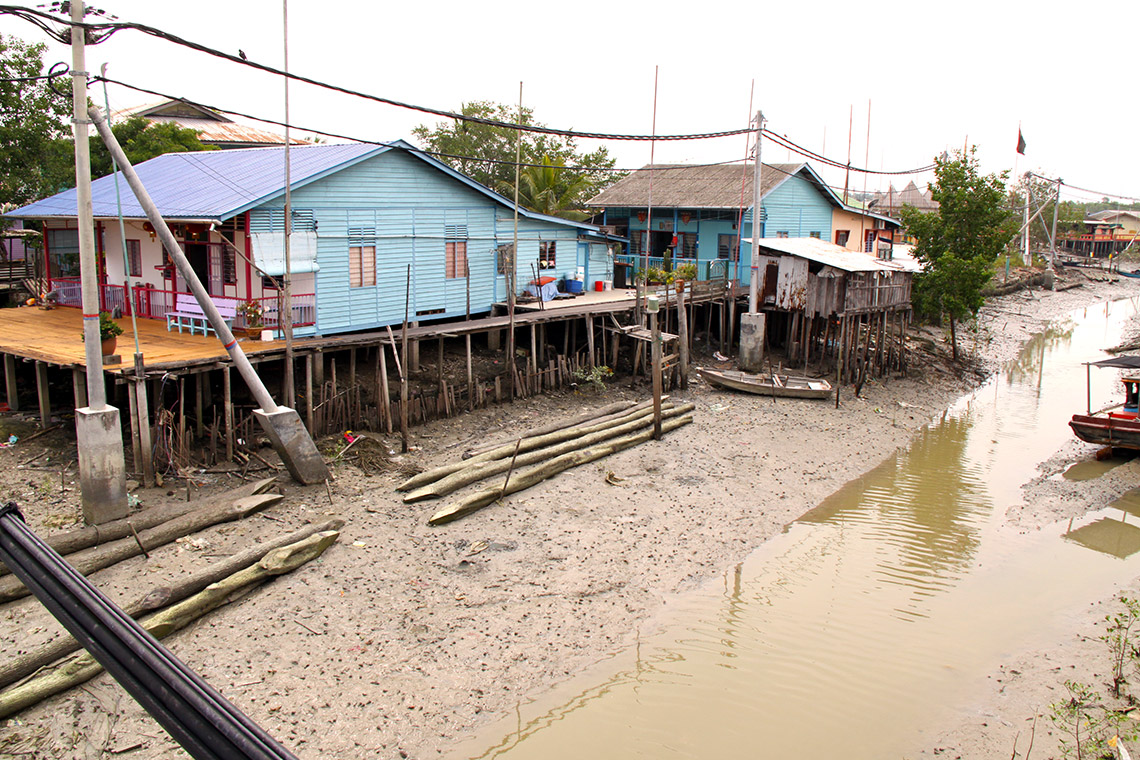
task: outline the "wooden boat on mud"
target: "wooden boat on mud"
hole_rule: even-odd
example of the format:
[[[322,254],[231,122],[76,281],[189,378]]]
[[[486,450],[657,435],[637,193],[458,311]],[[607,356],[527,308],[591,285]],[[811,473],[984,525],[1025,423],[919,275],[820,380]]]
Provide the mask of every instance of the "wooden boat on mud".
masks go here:
[[[699,367],[695,369],[699,375],[712,385],[753,394],[781,397],[815,399],[824,399],[831,396],[832,387],[827,380],[790,375],[774,374],[752,374],[734,370],[718,370]]]
[[[1087,405],[1086,414],[1074,414],[1069,424],[1074,433],[1080,440],[1098,445],[1140,451],[1140,373],[1128,375],[1122,378],[1125,390],[1125,402],[1095,412],[1091,412],[1091,403]],[[1140,370],[1140,356],[1119,356],[1111,359],[1087,363],[1086,367],[1096,366],[1134,370]],[[1091,402],[1091,391],[1087,391],[1087,396]]]

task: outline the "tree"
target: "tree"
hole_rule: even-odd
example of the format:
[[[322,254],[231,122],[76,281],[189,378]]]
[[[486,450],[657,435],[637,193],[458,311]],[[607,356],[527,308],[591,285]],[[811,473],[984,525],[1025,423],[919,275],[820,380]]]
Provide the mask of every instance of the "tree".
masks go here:
[[[519,203],[533,211],[552,216],[558,216],[579,222],[589,217],[589,213],[576,208],[575,200],[588,198],[592,195],[588,179],[583,173],[575,173],[554,160],[548,155],[544,155],[540,166],[528,166],[521,169],[519,179]],[[498,193],[513,198],[514,186],[513,179],[509,182],[500,180],[497,189]]]
[[[70,111],[69,100],[55,93],[44,79],[34,79],[44,74],[43,54],[47,47],[44,43],[30,44],[16,37],[0,35],[0,205],[7,203],[23,205],[71,186],[74,182],[74,164],[71,151],[70,126],[67,117]]]
[[[133,166],[165,153],[213,150],[217,147],[202,145],[196,131],[171,122],[151,122],[144,118],[136,116],[112,125],[112,131]],[[93,178],[109,175],[113,170],[113,163],[109,152],[98,135],[91,137],[91,169]]]
[[[574,139],[531,132],[521,132],[521,170],[535,169],[534,179],[543,184],[549,179],[553,184],[544,187],[543,203],[549,208],[558,208],[557,214],[569,218],[574,211],[580,219],[584,202],[625,175],[612,171],[615,161],[604,146],[590,153],[580,153]],[[513,197],[517,129],[456,119],[439,123],[430,128],[426,125],[417,126],[412,132],[425,150],[465,175],[509,197]],[[541,127],[534,119],[533,110],[523,107],[520,120],[518,108],[482,100],[461,105],[461,113],[465,116]],[[541,212],[523,200],[521,185],[523,181],[520,171],[520,204]],[[539,177],[549,167],[558,167],[551,176]]]
[[[980,173],[975,146],[966,154],[957,150],[953,156],[935,158],[935,183],[931,186],[932,198],[941,205],[937,212],[924,213],[906,206],[902,211],[903,222],[917,241],[914,252],[926,268],[915,277],[913,299],[916,310],[926,317],[939,318],[944,315],[950,319],[953,358],[957,361],[956,321],[976,316],[984,301],[982,290],[992,275],[994,262],[1018,230],[1018,223],[1007,203],[1005,183],[1008,172],[985,175]]]

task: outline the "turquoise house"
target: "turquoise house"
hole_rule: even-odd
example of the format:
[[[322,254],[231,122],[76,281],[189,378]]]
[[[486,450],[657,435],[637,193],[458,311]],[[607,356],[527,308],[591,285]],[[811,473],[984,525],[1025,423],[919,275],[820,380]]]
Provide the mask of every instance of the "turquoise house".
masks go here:
[[[135,167],[211,297],[256,304],[264,327],[277,328],[290,315],[297,335],[331,334],[379,328],[409,320],[451,319],[488,312],[507,299],[509,254],[515,232],[513,203],[401,140],[386,144],[305,145],[290,148],[291,231],[289,236],[292,303],[285,307],[278,293],[285,270],[284,147],[166,154]],[[114,177],[96,179],[92,188],[102,307],[162,319],[189,290],[166,256],[142,210],[120,179],[125,235],[120,236]],[[520,293],[535,278],[583,277],[587,289],[613,277],[613,249],[625,241],[596,227],[520,209],[515,278]],[[5,215],[43,223],[47,275],[62,304],[79,306],[78,249],[75,190],[68,190]]]
[[[602,224],[613,233],[630,238],[626,256],[619,258],[616,279],[619,284],[647,261],[650,267],[683,261],[696,263],[699,280],[727,277],[743,283],[749,280],[748,251],[740,257],[741,240],[752,237],[753,164],[704,166],[676,165],[651,165],[634,172],[591,199],[587,205],[602,213]],[[844,207],[842,202],[807,163],[762,165],[761,237],[808,237],[831,240],[833,209]]]

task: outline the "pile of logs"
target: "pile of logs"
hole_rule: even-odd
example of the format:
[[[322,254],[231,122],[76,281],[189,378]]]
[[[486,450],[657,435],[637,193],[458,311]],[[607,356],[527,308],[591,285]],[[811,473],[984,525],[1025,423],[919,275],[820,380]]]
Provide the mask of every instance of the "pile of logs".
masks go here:
[[[570,468],[594,461],[649,440],[653,435],[653,410],[651,400],[642,403],[622,402],[571,420],[529,431],[514,442],[500,444],[468,453],[463,460],[417,474],[400,485],[397,490],[407,492],[403,500],[407,503],[448,495],[459,489],[505,472],[507,477],[500,483],[492,483],[435,512],[429,519],[429,524],[436,525],[452,521],[491,504],[503,497],[527,488]],[[693,404],[674,405],[667,401],[662,405],[662,432],[669,432],[692,421]],[[529,467],[517,472],[515,467]]]
[[[184,577],[171,586],[154,587],[121,608],[157,638],[164,637],[237,598],[275,576],[285,574],[321,555],[339,536],[342,520],[326,520],[256,545]],[[215,497],[148,510],[125,519],[45,538],[45,542],[84,575],[174,541],[206,527],[250,515],[284,499],[282,495],[268,492],[275,482],[272,478],[245,485]],[[0,720],[97,675],[103,668],[71,636],[65,634],[0,664]],[[28,590],[0,564],[0,603],[27,596]]]

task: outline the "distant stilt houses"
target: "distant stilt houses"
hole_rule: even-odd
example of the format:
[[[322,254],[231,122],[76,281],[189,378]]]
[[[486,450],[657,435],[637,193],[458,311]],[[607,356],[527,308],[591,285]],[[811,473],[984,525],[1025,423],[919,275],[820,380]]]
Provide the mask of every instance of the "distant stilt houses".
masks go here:
[[[509,255],[514,236],[512,203],[401,140],[387,145],[302,145],[291,148],[291,304],[280,304],[281,278],[285,271],[284,147],[166,154],[141,164],[136,169],[211,296],[254,305],[239,311],[238,328],[253,314],[265,329],[280,330],[284,319],[292,319],[296,336],[349,332],[402,323],[406,312],[412,321],[447,319],[490,312],[495,304],[506,300],[511,281],[521,293],[536,276],[581,278],[587,288],[613,280],[612,249],[625,242],[594,226],[520,210],[517,256]],[[134,198],[119,179],[126,239],[120,239],[114,178],[105,176],[92,184],[96,222],[101,307],[161,320],[177,305],[177,294],[189,292]],[[71,190],[8,213],[10,217],[44,222],[45,276],[63,306],[80,303],[75,191]],[[507,275],[512,259],[516,275],[509,281]]]
[[[1140,211],[1125,211],[1107,210],[1090,214],[1084,221],[1084,229],[1078,232],[1058,233],[1058,250],[1077,259],[1106,259],[1121,253],[1130,248],[1134,251],[1140,249]]]
[[[788,362],[825,361],[854,350],[855,336],[879,335],[867,350],[879,358],[879,368],[885,368],[889,338],[899,348],[899,334],[910,314],[911,279],[918,268],[907,247],[896,244],[900,223],[894,217],[846,205],[808,164],[764,164],[762,174],[759,280],[760,309],[767,313],[766,344],[769,349],[785,349]],[[630,280],[642,271],[667,270],[691,263],[699,280],[722,280],[733,292],[743,293],[751,278],[752,209],[754,166],[646,166],[611,186],[588,203],[602,212],[602,222],[631,240],[627,255],[619,258],[617,280]],[[901,366],[901,351],[895,349],[893,366]],[[840,340],[850,341],[845,350]]]

